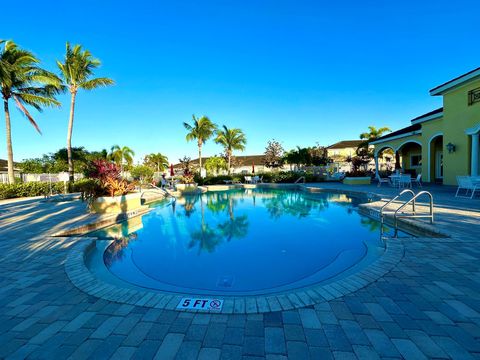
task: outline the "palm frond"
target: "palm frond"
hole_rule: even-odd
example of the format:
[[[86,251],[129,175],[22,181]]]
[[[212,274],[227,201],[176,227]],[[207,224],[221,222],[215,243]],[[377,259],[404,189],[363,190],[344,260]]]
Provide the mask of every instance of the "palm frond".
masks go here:
[[[20,110],[27,118],[31,124],[41,135],[42,133],[39,127],[31,115],[28,111],[23,105],[20,99],[15,95],[13,97],[15,101],[17,106]]]
[[[79,87],[84,89],[87,90],[91,90],[100,87],[104,87],[115,84],[114,80],[104,77],[102,78],[97,78],[89,80],[79,84]]]
[[[42,107],[58,107],[62,104],[52,97],[39,95],[30,93],[14,93],[15,98],[16,97],[26,104],[34,107],[41,112]]]

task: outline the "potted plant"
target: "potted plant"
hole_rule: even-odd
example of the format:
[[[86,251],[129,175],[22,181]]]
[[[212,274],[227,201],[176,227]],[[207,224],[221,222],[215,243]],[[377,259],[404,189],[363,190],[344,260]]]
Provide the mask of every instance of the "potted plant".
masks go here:
[[[351,163],[352,169],[349,173],[348,171],[343,181],[344,184],[353,185],[363,185],[371,183],[371,175],[366,169],[371,159],[366,155],[362,155],[361,152],[359,155],[349,159],[348,161]]]
[[[91,212],[99,213],[113,213],[117,214],[130,212],[142,208],[141,199],[141,194],[135,191],[135,184],[127,181],[120,177],[120,170],[116,164],[105,160],[97,160],[92,162],[89,173],[89,177],[94,179],[94,185],[89,187],[83,197],[88,201]]]
[[[180,163],[181,163],[183,172],[183,176],[180,178],[180,182],[175,185],[177,191],[184,192],[192,192],[197,190],[197,185],[194,180],[194,176],[190,169],[190,158],[185,156],[183,159],[179,159]]]

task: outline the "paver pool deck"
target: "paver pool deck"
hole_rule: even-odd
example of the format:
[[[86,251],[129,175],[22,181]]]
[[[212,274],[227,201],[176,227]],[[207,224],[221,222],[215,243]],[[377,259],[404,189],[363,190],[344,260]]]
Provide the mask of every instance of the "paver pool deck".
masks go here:
[[[382,358],[413,359],[432,358],[479,359],[480,352],[480,199],[454,199],[454,188],[433,186],[426,188],[434,193],[436,208],[436,227],[452,236],[447,238],[390,239],[389,241],[403,241],[404,255],[391,271],[372,283],[348,295],[299,309],[251,314],[213,314],[180,312],[112,302],[87,294],[73,285],[65,272],[65,262],[72,247],[83,239],[49,236],[66,227],[91,221],[84,204],[79,201],[61,202],[42,202],[38,199],[23,201],[0,201],[0,358],[80,359],[85,358],[112,359],[143,358],[172,359],[253,359],[260,358],[275,359]],[[307,186],[380,194],[386,198],[392,198],[399,191],[388,187],[339,185],[321,183]]]

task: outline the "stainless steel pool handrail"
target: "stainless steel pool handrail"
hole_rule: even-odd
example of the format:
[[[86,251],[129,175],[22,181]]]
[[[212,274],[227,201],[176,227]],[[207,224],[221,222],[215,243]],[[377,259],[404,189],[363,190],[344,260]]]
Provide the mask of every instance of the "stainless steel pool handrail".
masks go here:
[[[430,192],[426,191],[421,191],[418,193],[411,199],[402,204],[394,213],[394,225],[396,230],[398,227],[398,218],[401,217],[408,218],[406,217],[419,218],[429,218],[431,225],[434,221],[433,199],[433,195]],[[413,210],[413,215],[405,214],[399,214],[400,209],[401,210],[411,202],[414,204],[416,199],[423,195],[427,195],[429,199],[429,213],[427,214],[423,214],[417,215]]]
[[[384,236],[384,221],[385,223],[384,216],[385,212],[384,210],[385,208],[403,195],[407,193],[411,195],[412,197],[409,201],[415,197],[415,194],[413,190],[409,189],[404,189],[396,196],[387,202],[381,207],[379,212],[380,214],[380,223],[381,221],[380,230],[380,235],[382,239]],[[415,201],[413,201],[412,205],[412,209],[414,215],[415,213]],[[394,237],[395,236],[396,236],[398,231],[395,227]],[[390,213],[394,213],[394,211],[390,211]]]
[[[302,179],[304,184],[306,181],[305,176],[302,176],[298,178],[295,182],[295,184],[301,181]]]
[[[175,199],[176,199],[175,196],[174,196],[165,189],[161,188],[158,187],[152,184],[150,184],[148,185],[152,188],[148,189],[145,189],[143,192],[141,188],[140,187],[141,194],[141,198],[143,198],[143,194],[147,193],[148,192],[152,192],[159,191],[159,192],[164,194],[165,197],[171,197]]]
[[[384,209],[393,202],[399,198],[406,193],[410,193],[412,195],[412,199],[415,198],[415,193],[413,190],[409,189],[406,189],[402,191],[396,196],[383,205],[380,209],[380,216],[383,223],[383,219]],[[412,204],[412,209],[415,214],[415,200]]]

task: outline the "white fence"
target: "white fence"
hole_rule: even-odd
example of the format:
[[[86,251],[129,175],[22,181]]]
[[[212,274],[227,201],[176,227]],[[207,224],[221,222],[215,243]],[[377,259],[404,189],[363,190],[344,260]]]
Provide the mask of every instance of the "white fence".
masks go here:
[[[52,174],[45,173],[43,174],[21,174],[16,172],[15,175],[16,178],[20,178],[22,182],[50,182],[54,183],[59,182],[65,182],[69,181],[69,176],[68,172],[64,172]],[[4,173],[0,173],[0,183],[8,183],[8,174]],[[77,180],[81,179],[85,176],[82,174],[74,174],[74,179]]]

